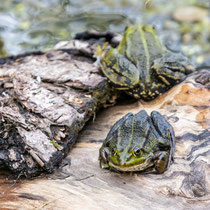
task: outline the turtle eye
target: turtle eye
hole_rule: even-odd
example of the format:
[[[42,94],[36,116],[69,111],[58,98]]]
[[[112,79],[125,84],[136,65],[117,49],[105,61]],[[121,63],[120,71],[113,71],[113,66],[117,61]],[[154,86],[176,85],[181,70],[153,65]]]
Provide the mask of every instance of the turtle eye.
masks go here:
[[[112,148],[111,151],[112,155],[114,155],[115,157],[116,153],[116,148]]]
[[[135,147],[133,151],[133,153],[135,157],[139,157],[141,154],[141,149],[137,147]]]

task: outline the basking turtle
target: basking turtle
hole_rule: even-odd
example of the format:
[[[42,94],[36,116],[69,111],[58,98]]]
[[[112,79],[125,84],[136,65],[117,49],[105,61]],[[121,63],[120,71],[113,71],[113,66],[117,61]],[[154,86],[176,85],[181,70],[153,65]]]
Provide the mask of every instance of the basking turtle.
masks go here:
[[[101,59],[101,68],[106,77],[118,88],[126,91],[130,95],[136,98],[141,98],[145,100],[151,100],[168,90],[171,87],[183,80],[187,74],[191,73],[193,69],[186,58],[180,53],[175,53],[166,49],[159,39],[153,27],[146,25],[139,24],[137,25],[127,27],[122,39],[117,48],[110,48]]]

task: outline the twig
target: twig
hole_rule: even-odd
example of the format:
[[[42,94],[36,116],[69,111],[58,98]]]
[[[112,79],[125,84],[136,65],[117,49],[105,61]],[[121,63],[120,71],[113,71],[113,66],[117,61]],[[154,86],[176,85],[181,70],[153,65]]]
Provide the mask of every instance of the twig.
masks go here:
[[[74,180],[76,181],[80,181],[85,180],[89,178],[94,177],[94,175],[90,175],[88,176],[83,178],[77,179]]]

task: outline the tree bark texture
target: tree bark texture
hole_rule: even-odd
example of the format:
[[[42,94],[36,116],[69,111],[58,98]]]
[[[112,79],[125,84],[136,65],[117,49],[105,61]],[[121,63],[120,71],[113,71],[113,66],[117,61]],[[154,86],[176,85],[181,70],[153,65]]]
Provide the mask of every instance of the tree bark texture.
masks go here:
[[[86,121],[93,115],[99,107],[104,106],[108,103],[113,104],[115,95],[108,83],[106,78],[101,75],[98,68],[94,66],[94,60],[91,56],[93,53],[94,42],[75,40],[62,47],[66,49],[56,49],[44,53],[40,52],[5,59],[1,59],[0,74],[0,168],[8,168],[13,172],[28,176],[32,176],[38,174],[42,171],[52,172],[56,165],[58,165],[67,154],[70,148],[74,143],[77,137],[78,133],[83,127]]]

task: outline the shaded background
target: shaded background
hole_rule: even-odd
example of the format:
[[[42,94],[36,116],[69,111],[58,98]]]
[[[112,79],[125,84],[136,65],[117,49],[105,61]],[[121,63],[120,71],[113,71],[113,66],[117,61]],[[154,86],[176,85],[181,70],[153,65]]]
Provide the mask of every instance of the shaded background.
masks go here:
[[[101,30],[102,31],[107,30],[122,33],[127,25],[138,22],[151,24],[155,26],[161,38],[169,48],[175,51],[180,50],[193,59],[199,65],[209,66],[210,51],[209,47],[210,35],[210,20],[209,16],[210,4],[210,0],[171,0],[170,3],[166,0],[114,0],[99,0],[95,1],[87,0],[23,0],[0,0],[0,57],[4,57],[10,55],[15,55],[26,52],[37,50],[45,50],[51,48],[58,42],[62,40],[71,40],[76,33],[91,29]],[[177,8],[186,8],[190,6],[195,6],[199,9],[191,15],[198,18],[198,20],[187,20],[183,11],[177,16],[182,18],[176,18]]]

